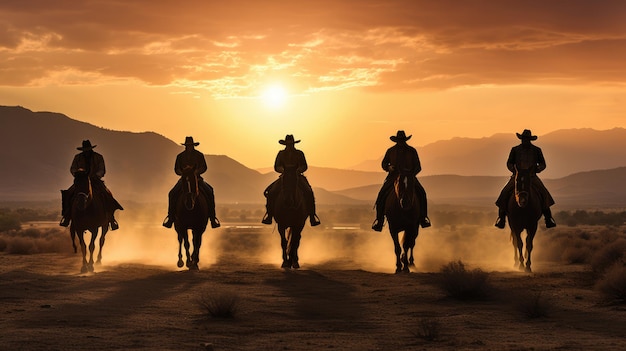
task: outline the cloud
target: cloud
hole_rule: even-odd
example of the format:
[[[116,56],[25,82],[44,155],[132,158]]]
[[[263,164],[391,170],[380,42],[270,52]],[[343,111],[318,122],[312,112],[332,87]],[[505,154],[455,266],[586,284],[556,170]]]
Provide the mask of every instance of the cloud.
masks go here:
[[[623,19],[626,3],[619,1],[519,1],[385,0],[341,1],[269,1],[235,0],[226,2],[186,1],[66,1],[23,0],[0,2],[0,80],[4,85],[31,86],[46,84],[99,84],[113,80],[141,81],[148,85],[172,85],[187,89],[207,90],[217,97],[252,96],[269,77],[277,76],[297,82],[301,93],[358,87],[381,90],[440,89],[471,85],[537,83],[577,84],[620,83],[626,80],[622,65],[626,58],[626,23]]]

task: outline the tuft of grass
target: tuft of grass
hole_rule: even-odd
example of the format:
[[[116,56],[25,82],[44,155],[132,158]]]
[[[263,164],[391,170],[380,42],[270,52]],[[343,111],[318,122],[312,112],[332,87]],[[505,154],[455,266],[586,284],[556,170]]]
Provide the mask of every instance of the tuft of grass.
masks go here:
[[[591,259],[591,264],[593,272],[600,275],[607,271],[611,267],[618,262],[622,262],[626,261],[626,239],[619,239],[603,247],[595,253]]]
[[[441,334],[441,324],[438,319],[429,317],[425,317],[420,319],[417,324],[417,328],[414,332],[415,336],[428,341],[433,341],[438,340]]]
[[[626,302],[626,264],[619,262],[609,268],[601,279],[596,284],[596,289],[602,293],[606,298],[616,302],[620,302],[622,303]]]
[[[452,297],[461,300],[468,300],[485,298],[490,294],[491,287],[488,281],[488,273],[478,268],[471,270],[466,269],[465,264],[460,260],[455,262],[451,262],[445,265],[441,269],[441,287]]]
[[[220,318],[225,319],[230,318],[234,318],[239,309],[240,299],[238,295],[233,293],[219,292],[221,293],[206,293],[201,296],[198,301],[199,306],[203,309],[205,315],[214,318]]]
[[[552,308],[552,303],[547,299],[543,297],[541,292],[535,292],[518,296],[518,304],[517,304],[519,311],[523,313],[527,318],[532,319],[546,317],[548,316],[550,311]]]

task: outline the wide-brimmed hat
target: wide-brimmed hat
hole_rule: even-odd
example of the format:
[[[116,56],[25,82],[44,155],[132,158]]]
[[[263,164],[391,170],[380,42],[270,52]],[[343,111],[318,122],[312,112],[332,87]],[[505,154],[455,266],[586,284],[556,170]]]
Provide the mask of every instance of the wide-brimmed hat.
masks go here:
[[[395,136],[391,136],[390,139],[395,142],[404,141],[410,140],[409,139],[413,136],[411,135],[410,135],[407,137],[404,130],[399,130]]]
[[[537,138],[538,137],[534,135],[533,136],[531,131],[527,129],[525,129],[521,134],[517,133],[516,134],[518,138],[524,140],[522,139],[536,140]]]
[[[279,140],[279,143],[283,145],[288,145],[298,143],[301,141],[299,140],[294,140],[294,136],[289,134],[287,134],[284,140]]]
[[[82,141],[82,145],[81,147],[77,147],[77,151],[78,150],[84,151],[91,150],[97,146],[98,145],[92,145],[90,141],[91,140],[84,140]]]
[[[193,137],[189,136],[187,136],[184,143],[183,143],[180,145],[188,146],[190,145],[197,146],[201,143],[197,142],[194,142]]]

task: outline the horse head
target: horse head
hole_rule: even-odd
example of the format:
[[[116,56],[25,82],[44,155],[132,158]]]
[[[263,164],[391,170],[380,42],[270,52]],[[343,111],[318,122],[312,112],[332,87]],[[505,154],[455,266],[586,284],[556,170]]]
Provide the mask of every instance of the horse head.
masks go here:
[[[181,177],[182,179],[183,190],[182,194],[183,198],[183,202],[187,210],[194,210],[196,202],[200,189],[198,184],[199,178],[195,171],[195,167],[190,167],[183,169]]]
[[[298,195],[298,185],[299,179],[297,169],[289,167],[285,169],[282,175],[281,187],[281,191],[285,202],[288,206],[293,207],[297,206],[299,198]]]
[[[528,205],[530,197],[531,189],[531,173],[530,169],[519,169],[515,166],[515,173],[514,177],[515,181],[515,199],[517,204],[520,208],[524,208]]]
[[[93,191],[92,187],[91,180],[87,172],[83,170],[79,170],[79,171],[75,173],[74,183],[76,191],[76,195],[75,199],[79,209],[84,210],[87,208],[93,199]]]
[[[410,208],[414,205],[416,200],[415,187],[415,177],[405,172],[400,172],[394,182],[394,191],[402,209],[406,209]]]

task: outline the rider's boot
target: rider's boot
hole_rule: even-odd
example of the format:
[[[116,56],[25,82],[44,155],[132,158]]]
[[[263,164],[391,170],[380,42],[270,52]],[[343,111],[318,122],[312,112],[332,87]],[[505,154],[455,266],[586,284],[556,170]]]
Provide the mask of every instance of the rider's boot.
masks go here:
[[[544,209],[543,213],[545,220],[546,228],[552,228],[556,226],[556,223],[553,217],[552,218],[551,209],[549,208],[545,209]]]
[[[62,218],[59,224],[61,226],[65,227],[69,226],[70,222],[70,218],[69,214],[68,203],[69,202],[67,198],[68,196],[68,191],[66,190],[61,190],[62,196]]]
[[[421,219],[420,224],[422,228],[427,228],[431,226],[431,223],[428,217],[429,216],[425,216]]]
[[[381,204],[377,203],[376,206],[376,218],[372,225],[372,228],[374,231],[381,232],[383,228],[384,224],[384,212]]]
[[[114,231],[118,229],[119,229],[119,225],[114,216],[111,216],[110,223],[111,230]]]
[[[310,215],[310,222],[311,226],[316,226],[321,224],[321,223],[318,216],[314,213]]]
[[[496,221],[495,225],[497,228],[504,229],[504,228],[506,224],[506,213],[504,209],[500,208],[499,207],[499,212],[498,217]]]
[[[173,214],[168,214],[164,220],[162,224],[164,227],[168,228],[172,228],[172,226],[174,222],[174,218]]]
[[[215,217],[214,216],[210,218],[211,227],[213,228],[217,228],[221,226],[221,224],[219,220]]]

